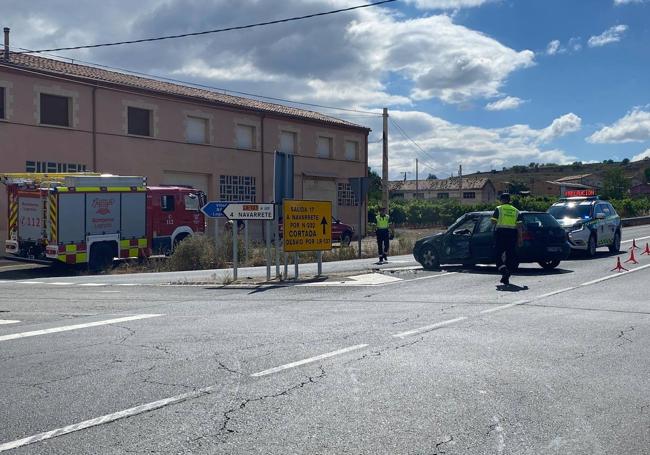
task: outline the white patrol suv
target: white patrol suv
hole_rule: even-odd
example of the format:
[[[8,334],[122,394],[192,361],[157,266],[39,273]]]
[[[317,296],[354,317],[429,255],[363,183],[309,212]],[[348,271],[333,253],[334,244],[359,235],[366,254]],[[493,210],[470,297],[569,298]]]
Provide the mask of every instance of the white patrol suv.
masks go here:
[[[612,254],[620,251],[621,235],[621,219],[613,207],[608,201],[600,200],[597,195],[589,197],[569,197],[561,199],[550,207],[548,211],[566,231],[572,249],[585,251],[589,257],[594,257],[597,248],[607,246]]]

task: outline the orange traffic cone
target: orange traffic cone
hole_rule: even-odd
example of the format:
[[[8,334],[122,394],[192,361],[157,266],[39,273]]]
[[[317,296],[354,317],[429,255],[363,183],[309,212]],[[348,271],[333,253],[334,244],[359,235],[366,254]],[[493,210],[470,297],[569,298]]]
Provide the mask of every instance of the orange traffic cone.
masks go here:
[[[634,249],[631,249],[630,252],[630,257],[623,263],[629,263],[638,264],[638,262],[635,257],[635,254]]]
[[[615,268],[610,271],[615,271],[619,272],[624,271],[628,271],[628,269],[625,269],[622,265],[620,260],[620,256],[618,257],[617,258],[617,263]]]
[[[629,250],[640,249],[636,244],[636,239],[633,239],[633,243],[631,247],[630,246]]]
[[[645,250],[640,254],[642,255],[650,255],[650,245],[646,242]]]

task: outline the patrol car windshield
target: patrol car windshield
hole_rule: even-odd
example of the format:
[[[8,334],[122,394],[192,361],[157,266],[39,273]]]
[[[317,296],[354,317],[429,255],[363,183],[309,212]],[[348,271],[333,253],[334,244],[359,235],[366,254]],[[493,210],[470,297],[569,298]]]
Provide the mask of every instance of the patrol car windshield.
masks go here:
[[[591,204],[587,203],[575,203],[571,202],[566,204],[553,205],[548,211],[553,217],[557,219],[570,218],[579,218],[583,219],[591,217]]]

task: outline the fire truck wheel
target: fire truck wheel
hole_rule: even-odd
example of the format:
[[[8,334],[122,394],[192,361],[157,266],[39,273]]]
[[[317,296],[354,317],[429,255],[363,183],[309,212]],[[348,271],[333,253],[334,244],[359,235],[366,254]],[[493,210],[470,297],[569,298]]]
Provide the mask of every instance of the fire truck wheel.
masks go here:
[[[104,271],[111,267],[113,263],[113,250],[110,244],[104,243],[92,244],[88,265],[91,272],[95,273]]]
[[[172,252],[175,251],[179,244],[184,240],[189,237],[189,234],[180,234],[175,238],[174,242]]]

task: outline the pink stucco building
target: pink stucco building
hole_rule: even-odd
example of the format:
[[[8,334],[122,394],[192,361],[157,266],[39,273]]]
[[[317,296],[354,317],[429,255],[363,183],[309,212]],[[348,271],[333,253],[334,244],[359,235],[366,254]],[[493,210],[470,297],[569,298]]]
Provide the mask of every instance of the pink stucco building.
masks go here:
[[[7,57],[0,54],[0,172],[71,172],[83,170],[126,175],[145,175],[150,184],[187,184],[202,189],[211,200],[271,202],[273,195],[273,166],[275,149],[295,155],[294,190],[296,198],[333,201],[333,215],[356,227],[357,209],[347,178],[367,175],[367,148],[368,128],[314,112],[147,78],[25,54],[10,53]],[[7,211],[5,190],[0,184],[0,239],[7,236]]]

